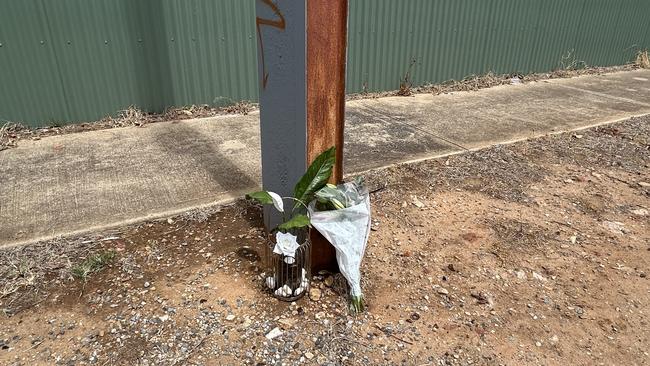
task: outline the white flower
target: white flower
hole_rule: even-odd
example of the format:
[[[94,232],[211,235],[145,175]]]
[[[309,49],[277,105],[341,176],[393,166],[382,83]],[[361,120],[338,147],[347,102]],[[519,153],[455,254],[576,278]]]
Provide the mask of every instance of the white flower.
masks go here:
[[[276,244],[273,251],[274,253],[282,255],[289,257],[295,257],[295,251],[298,249],[299,245],[297,241],[297,236],[293,235],[289,233],[285,233],[277,232],[276,235]]]
[[[269,194],[273,202],[274,207],[280,212],[284,212],[283,203],[283,201],[280,195],[274,192],[268,191],[267,193]]]

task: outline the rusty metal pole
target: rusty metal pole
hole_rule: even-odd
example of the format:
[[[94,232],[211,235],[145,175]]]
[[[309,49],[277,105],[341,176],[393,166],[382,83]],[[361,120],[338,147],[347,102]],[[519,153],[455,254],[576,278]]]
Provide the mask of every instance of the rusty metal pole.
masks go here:
[[[256,21],[258,44],[258,69],[260,81],[260,106],[262,161],[262,176],[264,189],[275,191],[282,195],[291,195],[293,187],[311,161],[320,153],[333,145],[337,146],[337,160],[331,182],[340,182],[342,178],[343,139],[348,0],[256,0]],[[312,236],[312,270],[328,269],[337,270],[335,253],[332,246],[316,232]],[[282,219],[268,208],[264,213],[266,228],[276,226]]]
[[[342,163],[343,159],[346,57],[347,43],[347,28],[348,0],[307,0],[307,147],[307,158],[310,162],[323,151],[332,146],[336,146],[336,164],[331,179],[332,183],[339,183],[343,177]],[[334,248],[314,229],[312,235],[312,268],[316,271],[322,269],[338,271]]]

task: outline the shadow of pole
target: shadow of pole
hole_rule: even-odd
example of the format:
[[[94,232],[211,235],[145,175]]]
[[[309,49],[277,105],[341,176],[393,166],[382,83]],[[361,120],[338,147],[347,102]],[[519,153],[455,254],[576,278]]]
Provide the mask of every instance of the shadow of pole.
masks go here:
[[[225,191],[238,192],[257,189],[261,184],[252,177],[252,172],[248,172],[231,160],[231,156],[226,155],[216,147],[218,141],[208,136],[199,130],[181,122],[167,128],[155,128],[155,140],[168,155],[169,159],[181,159],[195,165],[208,174],[209,179]]]

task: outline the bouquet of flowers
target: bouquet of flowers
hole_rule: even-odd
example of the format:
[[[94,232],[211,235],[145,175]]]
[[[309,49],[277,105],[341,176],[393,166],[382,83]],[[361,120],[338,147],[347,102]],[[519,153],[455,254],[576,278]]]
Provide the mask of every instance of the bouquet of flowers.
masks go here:
[[[311,225],[316,229],[335,247],[339,269],[350,285],[350,311],[357,313],[363,311],[365,306],[360,284],[360,266],[365,250],[370,231],[371,222],[370,217],[370,203],[369,194],[361,178],[357,178],[355,181],[342,184],[337,186],[329,184],[315,193],[315,199],[310,204],[308,210],[310,217]]]

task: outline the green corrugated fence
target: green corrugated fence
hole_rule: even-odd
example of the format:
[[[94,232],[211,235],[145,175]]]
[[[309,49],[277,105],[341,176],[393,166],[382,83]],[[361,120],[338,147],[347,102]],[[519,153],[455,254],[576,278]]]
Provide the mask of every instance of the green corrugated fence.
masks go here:
[[[256,44],[253,0],[0,0],[0,121],[18,121],[37,126],[96,120],[132,105],[151,112],[162,111],[165,107],[195,104],[225,105],[240,100],[255,100],[257,96]],[[573,62],[604,66],[631,62],[639,49],[650,48],[650,1],[644,0],[350,0],[348,67],[348,92],[396,89],[411,60],[416,60],[410,74],[415,84],[462,78],[470,74],[548,71]]]

